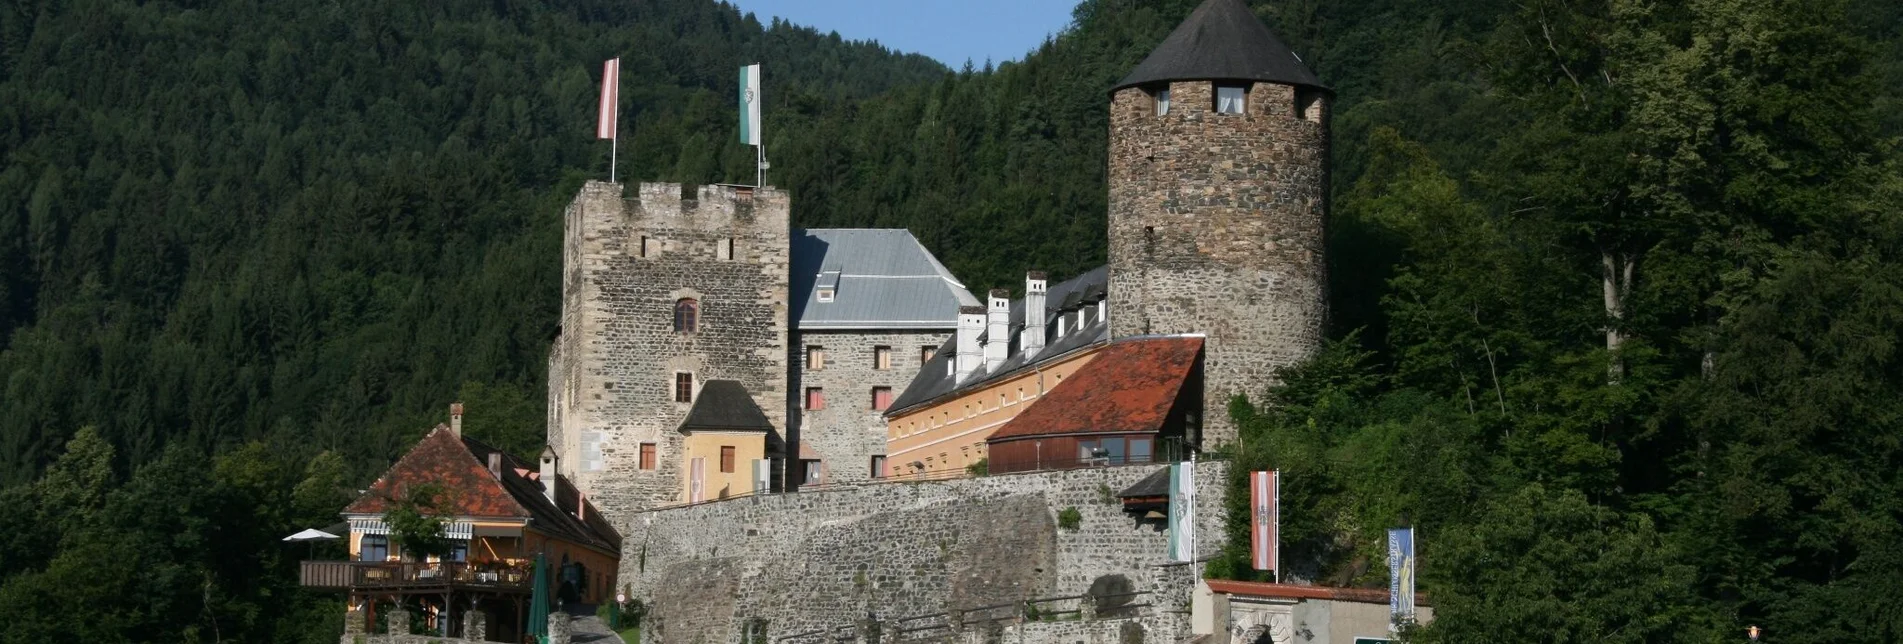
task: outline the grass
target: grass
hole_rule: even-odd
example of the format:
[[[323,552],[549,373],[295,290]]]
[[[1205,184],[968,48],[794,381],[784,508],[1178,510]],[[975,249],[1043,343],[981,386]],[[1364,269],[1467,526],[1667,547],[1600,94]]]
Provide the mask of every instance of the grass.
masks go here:
[[[623,641],[627,644],[640,644],[640,628],[637,626],[619,632],[618,634]]]

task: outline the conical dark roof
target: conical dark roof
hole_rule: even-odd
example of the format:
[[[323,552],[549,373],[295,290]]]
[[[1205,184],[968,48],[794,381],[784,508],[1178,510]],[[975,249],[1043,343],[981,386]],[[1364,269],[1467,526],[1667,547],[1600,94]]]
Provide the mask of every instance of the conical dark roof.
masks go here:
[[[1156,82],[1190,80],[1241,80],[1315,87],[1323,87],[1317,76],[1239,0],[1206,0],[1141,63],[1117,85],[1116,89]]]

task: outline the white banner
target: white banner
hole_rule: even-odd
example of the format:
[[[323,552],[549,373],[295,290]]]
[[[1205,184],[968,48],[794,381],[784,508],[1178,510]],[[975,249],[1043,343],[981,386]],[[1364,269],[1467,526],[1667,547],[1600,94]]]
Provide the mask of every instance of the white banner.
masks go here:
[[[1171,464],[1169,508],[1169,559],[1183,563],[1194,561],[1195,553],[1193,541],[1194,521],[1194,464],[1190,462]]]
[[[741,143],[757,146],[762,145],[761,136],[762,115],[761,72],[759,63],[741,67],[739,89],[740,137]]]

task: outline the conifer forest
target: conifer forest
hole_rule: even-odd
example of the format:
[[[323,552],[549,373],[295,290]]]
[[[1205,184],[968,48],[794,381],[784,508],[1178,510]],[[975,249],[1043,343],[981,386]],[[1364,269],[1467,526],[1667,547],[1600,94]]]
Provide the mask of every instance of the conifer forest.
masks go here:
[[[622,57],[622,180],[752,183],[755,152],[735,137],[735,68],[764,63],[769,182],[789,190],[798,227],[907,227],[972,290],[1020,287],[1027,268],[1066,278],[1105,263],[1107,92],[1197,4],[1194,0],[1082,0],[1071,25],[1016,62],[944,64],[705,0],[251,0],[0,0],[0,617],[0,642],[337,642],[340,599],[297,587],[297,562],[311,553],[283,535],[336,522],[338,509],[462,400],[469,434],[528,456],[543,444],[546,355],[558,322],[562,209],[584,180],[606,178],[610,147],[592,136],[601,60]],[[1732,642],[1753,624],[1789,643],[1903,642],[1903,36],[1903,4],[1890,0],[1251,0],[1255,9],[1334,90],[1329,348],[1257,395],[1229,402],[1242,439],[1211,454],[1283,473],[1283,530],[1293,572],[1332,585],[1386,587],[1385,528],[1413,524],[1420,532],[1420,585],[1438,614],[1413,642]],[[1237,510],[1228,554],[1207,566],[1209,576],[1247,579],[1247,514]]]

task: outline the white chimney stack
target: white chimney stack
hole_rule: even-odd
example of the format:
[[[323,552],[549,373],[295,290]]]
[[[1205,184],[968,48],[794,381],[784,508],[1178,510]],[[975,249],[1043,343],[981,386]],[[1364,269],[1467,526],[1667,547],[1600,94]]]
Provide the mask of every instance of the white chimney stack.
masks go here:
[[[462,435],[463,404],[459,402],[455,402],[450,405],[450,418],[449,427],[453,434],[459,437]]]
[[[987,340],[983,349],[984,359],[987,371],[995,371],[1007,359],[1010,340],[1009,321],[1010,308],[1009,291],[1005,289],[992,289],[989,294],[989,302]]]
[[[977,337],[983,332],[985,324],[985,308],[978,306],[960,306],[955,342],[954,371],[956,382],[964,382],[982,363],[982,358]]]
[[[1024,328],[1021,338],[1021,344],[1027,359],[1034,358],[1044,348],[1046,341],[1046,289],[1047,275],[1041,271],[1029,271],[1026,277]]]
[[[540,457],[539,481],[543,484],[545,495],[551,503],[559,507],[556,503],[557,458],[552,446],[546,446]]]

